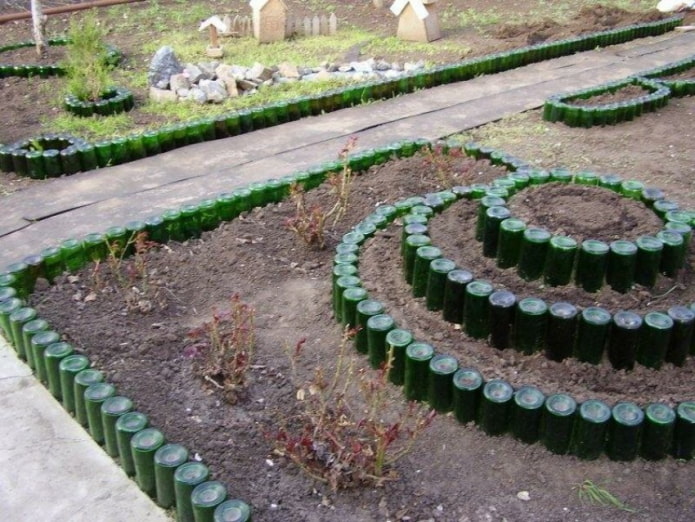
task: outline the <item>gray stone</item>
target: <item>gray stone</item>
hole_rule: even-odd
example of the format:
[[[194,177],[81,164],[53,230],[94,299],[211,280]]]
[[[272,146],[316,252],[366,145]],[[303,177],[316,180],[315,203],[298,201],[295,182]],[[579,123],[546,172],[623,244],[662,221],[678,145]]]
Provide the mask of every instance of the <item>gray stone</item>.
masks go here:
[[[226,88],[227,92],[230,97],[237,97],[239,94],[237,84],[237,80],[234,74],[233,67],[228,65],[222,64],[216,68],[215,72],[217,77],[217,80],[223,82]]]
[[[301,76],[298,68],[296,65],[289,63],[285,62],[278,65],[278,72],[282,77],[289,78],[293,78],[297,79]]]
[[[424,61],[419,61],[414,63],[410,62],[406,62],[404,65],[404,71],[408,72],[413,71],[420,70],[424,69],[425,65]]]
[[[177,96],[174,92],[167,89],[161,89],[150,85],[149,94],[149,98],[156,103],[177,102]]]
[[[194,64],[189,63],[185,65],[184,72],[188,77],[191,83],[194,84],[198,83],[200,80],[205,78],[205,74],[198,66]]]
[[[399,72],[394,70],[386,70],[388,71],[384,71],[383,76],[388,79],[393,79],[401,77],[403,75]]]
[[[338,71],[342,73],[346,73],[352,71],[353,71],[353,67],[350,65],[342,65],[338,67]]]
[[[180,73],[171,76],[169,82],[170,86],[170,90],[177,92],[181,89],[190,89],[191,83],[188,76],[184,73]]]
[[[386,71],[390,69],[391,69],[391,64],[388,62],[384,60],[378,60],[374,66],[375,70],[380,71]]]
[[[219,66],[219,62],[213,62],[201,62],[197,64],[200,69],[203,73],[203,78],[206,79],[211,79],[209,80],[215,79],[215,69]]]
[[[244,91],[249,91],[258,87],[259,83],[246,79],[242,79],[237,81],[237,84],[240,89]]]
[[[208,102],[215,103],[222,103],[229,97],[225,83],[219,80],[208,80],[204,79],[199,82],[199,87],[205,94]]]
[[[248,67],[241,66],[237,65],[232,65],[232,73],[237,80],[242,80],[246,78],[246,75],[248,71]]]
[[[181,99],[187,99],[190,93],[190,89],[186,88],[182,88],[175,91],[177,96]]]
[[[198,87],[194,86],[190,91],[187,99],[192,101],[201,105],[205,104],[207,101],[207,97],[204,91]]]
[[[368,60],[357,62],[351,62],[350,64],[355,71],[362,72],[373,72],[375,64],[375,60],[373,58]]]
[[[181,73],[183,69],[175,54],[173,49],[169,46],[163,46],[156,52],[151,61],[148,73],[148,81],[149,85],[161,89],[167,89],[170,77],[175,74]]]
[[[262,82],[272,78],[273,70],[257,62],[248,70],[246,75],[246,79],[252,80],[257,79]]]

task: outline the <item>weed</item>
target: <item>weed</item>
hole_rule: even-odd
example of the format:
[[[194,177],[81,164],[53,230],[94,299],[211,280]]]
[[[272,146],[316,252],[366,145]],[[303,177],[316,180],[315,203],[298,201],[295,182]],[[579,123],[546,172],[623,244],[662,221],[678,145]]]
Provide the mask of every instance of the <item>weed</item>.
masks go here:
[[[327,181],[330,187],[329,194],[335,199],[329,211],[318,205],[307,207],[304,189],[295,182],[290,189],[290,200],[295,204],[295,216],[286,220],[286,227],[297,235],[306,245],[315,245],[320,249],[325,248],[325,231],[326,223],[332,219],[331,225],[333,229],[348,210],[350,191],[353,178],[353,172],[349,165],[349,154],[354,149],[356,142],[356,137],[351,137],[339,154],[343,166],[339,173],[331,173],[328,177]]]
[[[620,510],[636,514],[637,510],[628,506],[623,502],[617,498],[605,488],[594,483],[590,480],[584,480],[581,484],[576,487],[580,501],[589,503],[593,505],[616,508]]]
[[[71,42],[67,47],[66,57],[63,65],[66,71],[68,92],[83,101],[96,101],[111,85],[111,67],[108,62],[108,49],[104,41],[106,31],[97,19],[95,14],[91,12],[80,20],[71,19],[68,35]]]
[[[437,180],[437,189],[449,189],[457,185],[464,185],[472,182],[472,169],[474,161],[463,163],[455,170],[452,165],[452,159],[465,157],[465,153],[459,148],[451,148],[445,153],[443,144],[437,143],[432,148],[424,147],[421,151],[423,162],[423,182],[426,171],[434,170]]]
[[[110,290],[123,294],[128,311],[149,312],[154,304],[160,301],[159,286],[152,278],[147,266],[146,253],[159,244],[148,240],[146,231],[134,234],[124,242],[106,242],[108,252],[105,261],[109,273],[104,274],[103,263],[99,260],[95,261],[92,271],[92,291],[95,295]],[[110,279],[114,284],[107,284]]]
[[[226,399],[233,404],[239,400],[243,391],[246,387],[255,345],[254,308],[242,301],[238,295],[233,295],[230,300],[230,309],[222,312],[213,309],[212,319],[189,332],[187,337],[193,342],[185,350],[185,355],[192,358],[201,356],[202,360],[198,368],[204,379],[223,391]]]
[[[305,340],[299,341],[289,356],[299,409],[297,414],[288,419],[275,436],[275,453],[288,459],[313,478],[330,486],[333,491],[362,484],[381,485],[384,481],[396,479],[398,475],[393,468],[396,462],[410,451],[418,438],[431,423],[436,413],[413,401],[402,408],[400,398],[393,395],[388,383],[388,373],[392,363],[392,352],[378,372],[355,368],[353,359],[345,353],[354,331],[346,330],[341,342],[332,372],[320,366],[316,368],[309,382],[301,384],[296,369]]]

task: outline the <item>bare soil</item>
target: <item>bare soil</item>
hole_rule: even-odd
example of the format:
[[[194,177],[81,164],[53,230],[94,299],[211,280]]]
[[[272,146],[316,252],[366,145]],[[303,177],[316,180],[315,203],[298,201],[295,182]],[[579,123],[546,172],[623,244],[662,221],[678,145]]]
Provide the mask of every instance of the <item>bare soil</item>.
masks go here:
[[[508,436],[490,438],[473,425],[459,425],[451,415],[439,415],[427,433],[395,468],[401,478],[378,487],[355,488],[335,494],[273,453],[273,435],[298,407],[284,348],[306,337],[306,354],[301,366],[304,376],[317,366],[331,367],[342,332],[330,313],[330,278],[333,248],[344,233],[379,204],[439,189],[440,175],[426,159],[420,156],[376,166],[356,179],[347,217],[329,234],[326,251],[306,247],[283,224],[294,212],[289,202],[258,209],[197,239],[165,245],[146,257],[149,290],[138,297],[141,309],[131,309],[133,290],[118,286],[102,265],[98,284],[91,267],[50,287],[43,283],[32,300],[42,317],[105,372],[121,394],[131,397],[172,442],[180,442],[202,457],[233,495],[253,504],[255,521],[497,521],[690,521],[695,510],[695,469],[691,462],[637,460],[625,463],[553,455],[540,445],[525,445]],[[523,356],[513,350],[499,351],[471,338],[424,307],[423,299],[413,299],[402,278],[398,250],[401,229],[396,223],[367,243],[361,254],[360,275],[371,296],[383,302],[396,321],[442,353],[455,354],[461,365],[477,367],[487,379],[504,378],[514,385],[535,384],[546,393],[569,392],[579,400],[594,397],[608,401],[675,402],[693,398],[693,357],[680,369],[667,363],[660,372],[637,366],[633,372],[615,371],[605,362],[594,367],[569,359],[557,364],[540,355]],[[617,173],[661,188],[687,208],[693,207],[692,124],[695,102],[692,97],[672,101],[665,109],[617,126],[587,130],[543,123],[537,110],[524,115],[528,126],[523,135],[503,136],[506,150],[532,162]],[[431,235],[448,257],[482,277],[521,296],[533,295],[553,302],[565,299],[582,307],[598,303],[611,309],[662,310],[674,302],[693,303],[692,262],[676,280],[662,278],[653,290],[637,287],[625,296],[606,290],[590,296],[572,286],[551,289],[522,282],[512,270],[500,270],[480,254],[480,244],[470,238],[473,206],[460,201],[431,222]],[[659,224],[642,205],[587,187],[577,191],[548,186],[515,195],[510,208],[525,219],[577,237],[628,238],[657,231]],[[234,293],[256,308],[257,352],[246,395],[235,405],[228,404],[218,390],[194,373],[195,361],[186,357],[187,333],[226,306]],[[567,27],[500,28],[493,36],[464,31],[447,37],[473,38],[480,53],[533,43],[535,38],[553,38],[635,21],[630,14],[604,15],[597,7],[596,14]],[[19,107],[1,131],[0,142],[39,134],[40,92],[30,85],[13,92],[13,82],[2,79],[3,107]],[[456,157],[448,166],[459,184],[489,181],[503,173],[489,164]],[[586,504],[579,500],[577,488],[586,479],[603,486],[637,512]],[[345,1],[335,8],[350,7],[350,19],[369,27],[383,28],[384,19],[360,2]],[[135,61],[140,35],[114,35],[113,42]],[[26,39],[28,25],[3,26],[0,42]],[[325,186],[307,195],[309,203],[326,204],[327,192]],[[393,409],[402,406],[402,391],[393,386]],[[4,187],[26,184],[2,173]],[[452,1],[463,9],[491,3]],[[523,3],[513,2],[506,7],[523,13]],[[357,366],[369,366],[364,358],[355,356]]]
[[[305,376],[316,366],[332,367],[341,332],[330,311],[330,274],[334,247],[343,233],[380,204],[439,189],[441,174],[429,158],[420,155],[375,167],[355,180],[348,217],[329,236],[325,252],[307,247],[283,226],[294,210],[288,203],[258,209],[195,240],[170,244],[149,254],[146,263],[151,292],[140,297],[153,308],[146,314],[128,308],[123,292],[101,268],[98,286],[91,268],[43,289],[33,297],[41,315],[105,371],[121,393],[131,397],[171,441],[183,443],[209,463],[215,476],[228,484],[231,494],[248,500],[254,507],[254,520],[282,521],[395,520],[670,520],[689,521],[693,510],[693,465],[674,460],[615,463],[604,456],[593,462],[552,454],[538,444],[527,446],[508,436],[488,438],[474,425],[459,425],[451,415],[441,415],[395,470],[401,478],[378,487],[355,488],[334,494],[273,453],[273,434],[298,408],[284,348],[306,337],[306,354],[301,366]],[[614,371],[607,362],[594,366],[569,359],[557,364],[541,355],[524,356],[513,350],[500,351],[470,338],[426,308],[403,281],[398,250],[401,228],[396,223],[367,242],[360,257],[360,275],[371,296],[383,302],[398,324],[443,353],[455,354],[461,365],[478,368],[486,379],[504,378],[514,385],[535,384],[546,393],[569,392],[579,400],[596,397],[611,403],[627,399],[642,405],[658,400],[673,404],[692,397],[692,356],[681,369],[667,364],[658,372],[637,365],[633,372]],[[653,290],[637,287],[625,296],[606,289],[590,296],[572,286],[553,288],[520,280],[513,269],[498,270],[471,236],[474,206],[461,200],[430,222],[433,241],[457,264],[521,296],[535,295],[550,303],[565,299],[582,307],[597,304],[611,309],[662,310],[674,303],[693,303],[692,260],[676,281],[662,278]],[[658,231],[659,223],[645,206],[593,187],[549,185],[520,192],[509,203],[514,212],[529,221],[576,237],[627,238]],[[194,373],[195,361],[185,357],[188,332],[227,306],[232,293],[256,307],[258,344],[248,392],[237,405],[226,404],[221,392]],[[648,133],[658,115],[651,114],[620,126],[602,129],[604,146],[599,150],[577,141],[574,152],[584,158],[633,154],[614,145],[626,133]],[[455,183],[488,182],[503,173],[500,168],[465,158],[451,158],[448,169]],[[637,513],[588,505],[579,500],[576,487],[585,480],[601,483]],[[667,186],[678,163],[661,154],[662,173],[649,172],[650,186]],[[687,136],[650,136],[663,146],[686,147]],[[328,190],[324,186],[308,194],[308,204],[326,204]],[[687,97],[678,112],[693,113],[695,101]],[[393,388],[393,409],[401,405],[401,390]],[[368,368],[366,359],[356,356],[356,365]],[[516,496],[522,491],[530,492],[528,502]],[[551,131],[560,135],[564,129],[559,123]]]

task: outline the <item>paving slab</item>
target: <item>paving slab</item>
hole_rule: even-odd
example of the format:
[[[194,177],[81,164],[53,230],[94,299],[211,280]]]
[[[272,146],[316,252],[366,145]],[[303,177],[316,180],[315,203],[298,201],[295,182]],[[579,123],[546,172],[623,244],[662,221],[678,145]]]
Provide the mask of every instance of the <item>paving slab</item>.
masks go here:
[[[171,518],[134,485],[122,470],[62,408],[44,387],[32,376],[30,368],[19,360],[4,339],[0,335],[0,463],[0,490],[1,520],[11,522],[38,520],[61,522],[110,522],[126,520],[141,522],[170,522]]]
[[[358,150],[416,137],[437,139],[542,105],[547,96],[615,80],[695,54],[695,33],[673,33],[543,62],[502,73],[435,88],[221,140],[194,145],[123,165],[48,181],[3,199],[0,217],[0,267],[68,237],[76,237],[135,219],[141,219],[186,202],[212,196],[255,181],[288,174],[336,158],[349,136],[358,136]],[[168,520],[167,514],[154,505],[57,403],[0,337],[0,460],[0,500],[2,520],[109,521],[121,520],[148,521]]]

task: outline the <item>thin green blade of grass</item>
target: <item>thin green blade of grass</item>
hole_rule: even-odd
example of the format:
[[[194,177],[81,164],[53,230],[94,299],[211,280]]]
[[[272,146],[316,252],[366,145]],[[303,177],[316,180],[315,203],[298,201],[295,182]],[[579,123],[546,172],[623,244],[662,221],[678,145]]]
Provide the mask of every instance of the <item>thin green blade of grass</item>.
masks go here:
[[[590,480],[585,480],[582,484],[578,486],[578,494],[580,501],[594,505],[604,507],[610,507],[636,514],[637,510],[629,506],[609,492],[606,488],[596,484]]]

